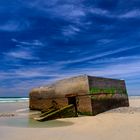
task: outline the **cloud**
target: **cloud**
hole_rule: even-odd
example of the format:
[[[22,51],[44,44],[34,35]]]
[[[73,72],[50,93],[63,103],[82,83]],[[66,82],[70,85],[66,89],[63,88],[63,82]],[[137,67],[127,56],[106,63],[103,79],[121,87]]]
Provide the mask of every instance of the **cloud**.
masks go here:
[[[100,39],[96,42],[99,44],[106,44],[110,43],[114,41],[113,39]]]
[[[99,54],[94,55],[85,57],[83,58],[73,60],[69,60],[60,62],[60,64],[70,64],[77,63],[81,62],[79,63],[84,62],[91,60],[92,60],[103,57],[114,54],[122,52],[128,50],[139,47],[140,46],[132,46],[134,47],[120,48],[116,50],[109,51],[103,52]]]
[[[117,11],[113,12],[99,8],[95,8],[97,7],[94,8],[90,8],[89,11],[90,13],[95,15],[102,16],[110,18],[116,18],[121,19],[125,18],[123,19],[136,18],[140,18],[140,10],[138,9],[130,10],[126,12],[126,10],[125,9],[120,12]]]
[[[117,58],[118,62],[116,62],[115,61],[115,58],[109,59],[113,61],[114,62],[116,63],[106,63],[103,67],[98,67],[96,66],[97,64],[95,60],[95,65],[90,65],[87,67],[78,68],[78,66],[74,67],[76,68],[71,68],[63,69],[64,65],[59,63],[60,62],[55,62],[54,64],[48,65],[38,66],[40,65],[29,66],[25,68],[23,67],[19,69],[15,69],[7,71],[2,71],[0,72],[0,76],[1,82],[5,80],[8,82],[11,82],[12,86],[12,87],[11,90],[13,90],[12,88],[14,87],[19,91],[24,91],[29,92],[30,89],[37,86],[42,86],[53,82],[53,81],[77,75],[86,74],[96,76],[106,77],[122,79],[128,79],[128,82],[130,78],[132,79],[135,77],[139,77],[140,75],[140,63],[139,59],[137,60],[138,59],[134,57],[134,59],[130,61],[128,60],[132,57],[130,55],[129,57],[123,58]],[[124,63],[125,59],[127,61],[129,61],[129,63]],[[7,84],[8,88],[9,87],[11,87],[11,85]],[[131,81],[131,83],[134,83],[134,81]],[[106,60],[108,62],[110,61],[108,59],[108,61]],[[3,88],[7,88],[7,87],[3,87]],[[2,87],[2,83],[1,86]]]
[[[137,10],[133,10],[129,11],[126,13],[119,15],[120,18],[140,18],[140,10],[136,9]]]
[[[24,59],[28,60],[33,59],[39,59],[37,57],[33,57],[32,53],[28,51],[24,50],[18,50],[14,51],[11,51],[3,54],[7,57],[12,57],[18,59]]]
[[[18,40],[14,38],[12,38],[11,41],[14,42],[18,42]]]
[[[57,64],[57,62],[54,64],[48,64],[42,65],[38,64],[32,65],[27,66],[27,65],[20,66],[17,70],[17,68],[10,69],[6,71],[4,70],[0,70],[0,78],[1,80],[8,79],[17,79],[21,78],[24,79],[39,78],[43,78],[45,79],[47,77],[55,78],[53,77],[58,78],[61,76],[62,77],[63,75],[63,78],[65,74],[60,74],[63,67],[63,65],[62,65]]]
[[[35,87],[39,87],[43,85],[45,86],[47,83],[51,82],[51,80],[41,79],[29,79],[25,80],[25,79],[23,80],[14,79],[10,80],[7,84],[7,85],[2,86],[1,84],[0,91],[0,95],[1,97],[5,96],[3,97],[9,96],[7,97],[12,96],[16,97],[20,96],[18,97],[28,96],[29,93],[31,89]]]
[[[140,75],[140,61],[138,60],[133,60],[128,63],[124,63],[120,61],[118,62],[120,63],[109,63],[105,65],[100,65],[100,67],[99,67],[96,65],[90,65],[87,67],[82,67],[82,68],[77,66],[76,68],[70,69],[68,70],[70,71],[67,71],[66,75],[72,76],[75,75],[87,74],[90,75],[102,77],[107,77],[120,79],[124,79],[128,81],[130,81],[130,78],[133,79],[135,78],[140,82],[140,80],[137,79]],[[63,72],[64,74],[66,73],[64,72]],[[134,83],[134,82],[135,81],[131,82]]]
[[[95,65],[96,64],[102,64],[106,65],[108,63],[118,63],[122,62],[120,63],[125,63],[139,60],[140,58],[140,56],[122,56],[124,57],[120,57],[108,58],[102,58],[94,61],[88,62]]]
[[[28,46],[43,46],[46,45],[42,42],[38,40],[24,41],[19,41],[14,38],[13,38],[10,40],[19,44],[17,45]]]
[[[135,57],[130,61],[130,58],[132,57],[127,57],[125,58],[118,58],[106,59],[106,61],[101,61],[102,62],[104,63],[103,66],[97,67],[99,66],[96,64],[100,64],[100,61],[96,62],[95,60],[95,65],[94,63],[86,67],[78,68],[78,66],[77,66],[74,68],[69,68],[65,65],[58,63],[60,62],[55,62],[54,64],[48,65],[36,65],[30,66],[25,68],[23,67],[19,69],[15,69],[10,71],[5,72],[1,71],[0,73],[1,77],[0,75],[1,80],[9,78],[9,79],[14,78],[22,78],[24,79],[29,78],[27,79],[34,78],[38,78],[36,77],[47,79],[48,77],[52,78],[56,78],[58,79],[75,75],[84,74],[86,74],[98,76],[103,76],[116,77],[125,78],[132,77],[135,75],[139,75],[140,71],[140,61]],[[111,63],[109,63],[109,60],[111,60]],[[124,62],[126,61],[130,62],[129,63]],[[66,67],[67,68],[65,70],[64,67]],[[67,70],[68,69],[70,70]]]
[[[43,46],[44,48],[45,44],[44,43],[38,40],[22,41],[18,41],[17,39],[13,38],[12,37],[11,41],[16,43],[15,47],[13,49],[3,53],[5,59],[9,58],[9,57],[17,59],[32,60],[39,60],[39,57],[37,56],[37,52],[40,48],[41,50]]]
[[[122,63],[118,64],[114,64],[108,65],[103,68],[96,69],[98,70],[96,71],[93,70],[93,74],[94,73],[97,75],[102,75],[114,77],[119,77],[123,78],[134,77],[135,73],[136,75],[139,74],[140,70],[140,61],[132,61],[132,62],[124,64],[125,63],[121,64]],[[129,69],[126,69],[127,68]]]
[[[17,20],[10,20],[5,23],[1,24],[0,25],[0,29],[1,31],[14,32],[21,31],[26,29],[29,28],[30,25],[29,22],[25,21],[21,20],[23,21]]]
[[[91,12],[89,13],[100,15],[108,15],[110,13],[106,10],[105,10],[98,8],[92,8],[88,10]]]
[[[135,75],[139,74],[140,70],[140,61],[138,61],[134,60],[128,63],[123,64],[120,60],[119,63],[112,63],[108,64],[103,67],[96,68],[95,66],[77,69],[77,67],[69,70],[70,71],[63,69],[63,65],[58,65],[57,63],[52,67],[53,66],[47,67],[49,66],[37,66],[33,68],[30,67],[25,69],[25,68],[14,70],[7,72],[1,72],[1,79],[2,77],[2,76],[8,78],[26,78],[47,77],[54,77],[61,78],[73,75],[81,74],[81,73],[94,75],[99,76],[109,76],[128,77],[132,77]],[[130,69],[125,69],[128,68]],[[55,70],[54,68],[55,66]]]
[[[75,26],[70,25],[68,26],[64,26],[66,27],[62,28],[62,34],[66,37],[70,37],[74,36],[80,32],[80,29],[79,28]]]
[[[47,1],[41,0],[37,0],[35,1],[30,2],[28,1],[24,2],[24,3],[26,6],[42,12],[45,13],[41,16],[46,16],[46,15],[51,18],[63,19],[64,20],[70,21],[75,23],[79,23],[79,21],[86,16],[86,7],[83,7],[83,5],[81,1],[67,1],[53,0]]]
[[[48,12],[50,15],[51,16],[55,18],[62,19],[70,22],[75,23],[77,24],[82,22],[82,19],[83,21],[86,17],[86,13],[85,10],[80,7],[80,5],[78,6],[73,5],[69,5],[65,4],[66,5],[62,5],[51,8],[45,11]]]

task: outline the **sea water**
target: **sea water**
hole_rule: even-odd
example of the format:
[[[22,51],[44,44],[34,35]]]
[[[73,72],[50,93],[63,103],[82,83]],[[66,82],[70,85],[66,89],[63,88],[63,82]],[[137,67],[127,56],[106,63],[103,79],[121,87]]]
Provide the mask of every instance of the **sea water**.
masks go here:
[[[28,102],[29,100],[29,98],[25,97],[12,97],[6,98],[8,97],[4,97],[0,98],[0,103],[5,103],[18,102]]]
[[[10,97],[6,98],[8,97],[2,97],[4,98],[0,98],[0,113],[7,112],[15,112],[20,109],[28,109],[29,107],[29,98],[25,97],[27,98],[23,97]]]

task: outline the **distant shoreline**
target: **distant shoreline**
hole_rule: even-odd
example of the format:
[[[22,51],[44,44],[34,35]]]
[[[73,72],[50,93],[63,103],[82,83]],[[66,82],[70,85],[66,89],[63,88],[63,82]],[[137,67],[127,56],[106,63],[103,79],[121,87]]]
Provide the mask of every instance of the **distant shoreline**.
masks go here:
[[[9,97],[11,98],[7,97],[2,98],[4,97],[1,98],[0,96],[0,103],[5,103],[18,102],[28,102],[29,100],[29,98],[25,97]]]

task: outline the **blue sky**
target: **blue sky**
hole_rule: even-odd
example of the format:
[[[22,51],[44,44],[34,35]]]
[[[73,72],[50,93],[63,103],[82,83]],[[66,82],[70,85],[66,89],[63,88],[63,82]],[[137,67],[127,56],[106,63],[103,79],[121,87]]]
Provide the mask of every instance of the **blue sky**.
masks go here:
[[[77,75],[85,74],[97,76],[124,79],[126,80],[127,87],[129,95],[140,95],[140,48],[140,0],[62,0],[0,0],[0,80],[0,96],[27,96],[29,92],[33,87],[46,85],[56,80]]]

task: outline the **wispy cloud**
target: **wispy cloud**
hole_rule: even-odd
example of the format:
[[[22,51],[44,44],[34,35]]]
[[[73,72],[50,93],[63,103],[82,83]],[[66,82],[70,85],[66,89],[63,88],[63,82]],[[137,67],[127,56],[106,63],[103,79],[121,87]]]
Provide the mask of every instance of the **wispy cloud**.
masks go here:
[[[94,65],[90,65],[87,67],[78,68],[78,66],[77,66],[74,68],[70,68],[69,71],[67,69],[63,69],[63,68],[65,65],[58,63],[60,62],[55,62],[55,64],[43,66],[39,65],[34,66],[30,67],[25,67],[27,68],[22,67],[22,68],[9,71],[6,72],[2,71],[0,73],[2,79],[13,78],[35,78],[39,77],[41,78],[50,77],[54,78],[54,77],[58,79],[74,75],[81,74],[86,74],[98,76],[102,76],[117,77],[124,78],[133,77],[133,76],[138,74],[139,76],[140,70],[140,61],[135,56],[130,62],[130,58],[132,57],[127,57],[125,58],[115,58],[110,59],[112,63],[109,63],[109,59],[106,59],[106,61],[103,60],[104,66],[102,67],[97,67],[96,65],[99,64],[100,61],[95,61],[95,65],[94,62],[93,63]],[[129,63],[124,63],[125,61],[129,61]]]
[[[66,20],[71,20],[71,22],[78,23],[79,23],[79,21],[86,16],[86,9],[83,5],[81,1],[62,1],[62,2],[58,0],[53,0],[49,1],[39,0],[41,1],[35,0],[37,1],[28,2],[30,1],[26,2],[25,3],[26,7],[27,6],[35,9],[46,13],[46,15],[49,15],[49,17],[58,18]],[[45,14],[44,15],[45,17]]]
[[[70,25],[65,27],[62,29],[62,34],[66,37],[70,37],[74,36],[80,32],[80,29],[77,27]]]
[[[15,82],[16,83],[12,82],[14,87],[18,87],[17,85],[19,85],[19,88],[16,90],[21,91],[25,91],[25,90],[29,92],[30,89],[36,86],[42,86],[53,82],[53,81],[76,75],[86,74],[90,75],[107,77],[125,79],[129,79],[135,77],[140,76],[140,61],[135,59],[134,60],[129,62],[130,63],[122,63],[121,59],[124,59],[122,58],[121,57],[119,63],[108,63],[102,67],[99,67],[99,68],[93,65],[93,66],[78,68],[77,67],[72,69],[67,70],[63,69],[63,66],[56,62],[55,64],[48,66],[34,66],[33,68],[29,67],[23,68],[5,72],[3,71],[0,72],[0,76],[1,82],[4,80],[12,81],[14,80]],[[16,82],[16,79],[21,79],[24,81],[22,82]],[[27,79],[25,80],[22,79]]]
[[[88,10],[91,12],[89,13],[100,15],[108,15],[110,13],[106,10],[104,10],[100,8],[92,8]]]
[[[21,31],[29,28],[30,25],[29,22],[22,20],[24,21],[15,20],[12,20],[8,21],[6,23],[0,24],[0,30],[3,31],[12,32]]]
[[[118,16],[121,18],[140,18],[140,10],[138,9],[134,10],[132,10]]]
[[[72,60],[71,60],[60,62],[62,64],[69,64],[83,62],[87,61],[92,60],[103,57],[114,54],[122,52],[127,50],[131,50],[131,49],[139,47],[140,46],[132,46],[134,47],[120,48],[115,50],[109,51],[94,55],[85,57],[83,58]]]
[[[0,71],[0,78],[1,80],[8,79],[23,78],[23,79],[38,78],[38,77],[41,78],[52,77],[52,78],[56,77],[57,78],[62,76],[63,75],[64,77],[65,73],[64,75],[62,74],[60,74],[63,67],[63,65],[60,65],[56,63],[55,64],[43,65],[44,66],[40,65],[33,65],[27,66],[25,67],[24,65],[21,67],[17,69],[13,69],[5,71],[3,70]]]
[[[93,8],[90,8],[89,12],[95,15],[98,15],[111,18],[117,18],[122,19],[122,18],[126,19],[133,18],[140,18],[140,10],[139,9],[129,10],[127,12],[122,10],[121,12],[115,12],[115,13],[99,8],[95,8],[97,7]]]
[[[103,75],[112,77],[116,77],[125,78],[132,77],[136,74],[139,74],[140,70],[140,61],[134,61],[129,63],[123,64],[116,64],[108,65],[103,68],[99,68],[98,70],[93,72],[94,73],[97,75]],[[130,69],[127,69],[128,68]]]
[[[114,41],[113,39],[109,39],[105,38],[107,39],[100,39],[96,42],[99,44],[106,44],[110,43]]]
[[[66,74],[70,76],[75,75],[86,74],[96,76],[103,77],[107,77],[120,79],[124,79],[130,81],[130,77],[132,79],[134,79],[134,76],[140,83],[140,78],[139,80],[136,78],[140,76],[140,62],[139,60],[135,60],[133,61],[132,61],[128,63],[122,63],[121,61],[118,63],[111,63],[107,64],[102,67],[98,67],[95,65],[87,67],[71,69],[70,70],[70,71]],[[133,81],[132,83],[134,83]]]
[[[96,64],[102,64],[106,65],[108,63],[116,63],[114,64],[118,63],[116,64],[121,63],[125,63],[139,60],[140,58],[140,56],[124,56],[126,57],[121,57],[107,58],[102,58],[94,61],[88,62],[95,65]]]
[[[3,54],[5,58],[11,57],[12,58],[18,59],[33,60],[39,60],[39,58],[36,53],[37,53],[37,50],[40,49],[45,46],[45,44],[38,40],[22,41],[18,41],[17,39],[13,38],[12,37],[11,41],[16,43],[15,47],[16,46],[15,48],[14,46],[14,49],[7,51],[9,52],[4,52]]]
[[[38,40],[24,41],[19,41],[14,38],[12,38],[11,41],[15,42],[19,45],[26,46],[44,46],[45,44]]]
[[[19,59],[28,59],[26,60],[35,59],[39,59],[36,57],[34,57],[32,53],[28,51],[24,50],[15,50],[17,51],[12,51],[5,53],[4,52],[5,57],[11,57]]]

